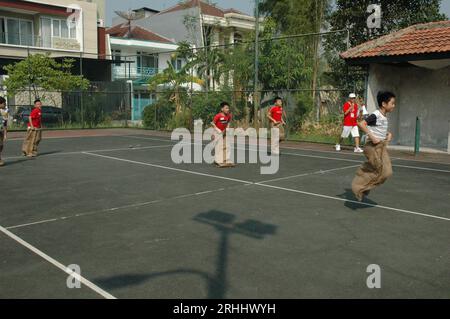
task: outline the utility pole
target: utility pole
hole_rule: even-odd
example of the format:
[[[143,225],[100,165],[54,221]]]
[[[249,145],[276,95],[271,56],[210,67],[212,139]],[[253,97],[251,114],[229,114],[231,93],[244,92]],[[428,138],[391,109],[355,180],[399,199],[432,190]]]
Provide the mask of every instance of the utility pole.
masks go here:
[[[259,110],[259,97],[258,93],[259,87],[259,60],[259,0],[255,0],[255,16],[256,20],[255,29],[255,50],[254,73],[255,71],[254,78],[254,95],[253,99],[254,105],[254,121],[255,129],[259,129],[259,120],[258,116]]]

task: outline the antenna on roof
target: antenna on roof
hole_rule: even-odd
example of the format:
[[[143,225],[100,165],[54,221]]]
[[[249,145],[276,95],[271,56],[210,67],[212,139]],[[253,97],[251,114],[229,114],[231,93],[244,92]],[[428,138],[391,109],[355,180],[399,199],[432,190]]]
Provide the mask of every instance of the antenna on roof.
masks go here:
[[[116,14],[120,17],[126,20],[127,20],[129,29],[127,37],[131,37],[131,21],[139,20],[145,18],[145,12],[143,11],[135,11],[130,9],[127,11],[115,11]]]

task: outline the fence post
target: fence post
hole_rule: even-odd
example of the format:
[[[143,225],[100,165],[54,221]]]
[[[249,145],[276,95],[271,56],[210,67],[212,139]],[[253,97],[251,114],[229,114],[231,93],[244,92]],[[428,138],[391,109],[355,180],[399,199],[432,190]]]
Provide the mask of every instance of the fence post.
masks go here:
[[[448,123],[448,130],[449,128],[448,133],[448,144],[447,151],[450,155],[450,120]]]
[[[29,57],[30,59],[30,48],[31,47],[27,46],[27,57],[28,61],[29,79],[28,89],[29,97],[29,104],[32,109],[32,105],[31,88],[32,84],[31,81],[31,77],[30,62]]]
[[[254,63],[254,99],[253,97],[254,103],[254,121],[255,129],[258,130],[259,128],[259,98],[258,94],[259,86],[259,0],[255,0],[255,16],[256,20],[255,31],[255,43],[254,50],[255,48]]]
[[[83,130],[85,128],[84,117],[84,104],[83,93],[83,89],[81,86],[80,91],[80,102],[81,118],[82,126]],[[82,56],[82,52],[80,52],[80,79],[83,75],[83,67]]]
[[[414,149],[415,156],[419,155],[420,149],[420,120],[418,116],[416,118],[415,138],[415,151]]]

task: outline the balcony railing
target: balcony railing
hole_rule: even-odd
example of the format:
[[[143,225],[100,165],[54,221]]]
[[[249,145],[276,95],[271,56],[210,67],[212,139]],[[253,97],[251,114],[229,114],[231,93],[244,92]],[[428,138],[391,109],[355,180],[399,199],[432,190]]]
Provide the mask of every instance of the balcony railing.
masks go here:
[[[21,46],[26,47],[35,47],[49,49],[69,50],[78,51],[82,50],[80,44],[77,39],[72,38],[50,37],[44,37],[31,35],[27,34],[7,33],[0,33],[0,45],[4,44],[11,45]]]
[[[120,65],[122,66],[113,66],[113,79],[128,79],[126,78],[135,79],[143,79],[150,78],[157,74],[158,72],[158,68],[144,67],[129,67],[125,65]]]

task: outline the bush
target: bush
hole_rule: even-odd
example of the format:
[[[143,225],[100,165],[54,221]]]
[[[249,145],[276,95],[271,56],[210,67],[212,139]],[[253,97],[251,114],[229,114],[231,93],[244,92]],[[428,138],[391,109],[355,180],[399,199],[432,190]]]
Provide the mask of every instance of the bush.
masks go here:
[[[192,101],[192,115],[194,120],[202,119],[204,123],[211,123],[214,117],[220,110],[220,103],[226,101],[232,105],[232,98],[231,93],[227,92],[209,92],[207,93],[203,92],[194,94]],[[231,111],[236,118],[236,111],[238,110],[232,108]]]
[[[189,129],[191,124],[190,121],[191,117],[190,114],[190,110],[185,109],[183,112],[176,114],[175,113],[169,121],[168,126],[169,130],[173,130],[179,128],[187,128]]]
[[[174,103],[170,102],[167,94],[161,94],[157,101],[150,105],[144,108],[142,116],[143,120],[143,124],[145,128],[157,130],[162,129],[169,129],[169,123],[175,111],[175,107]]]

